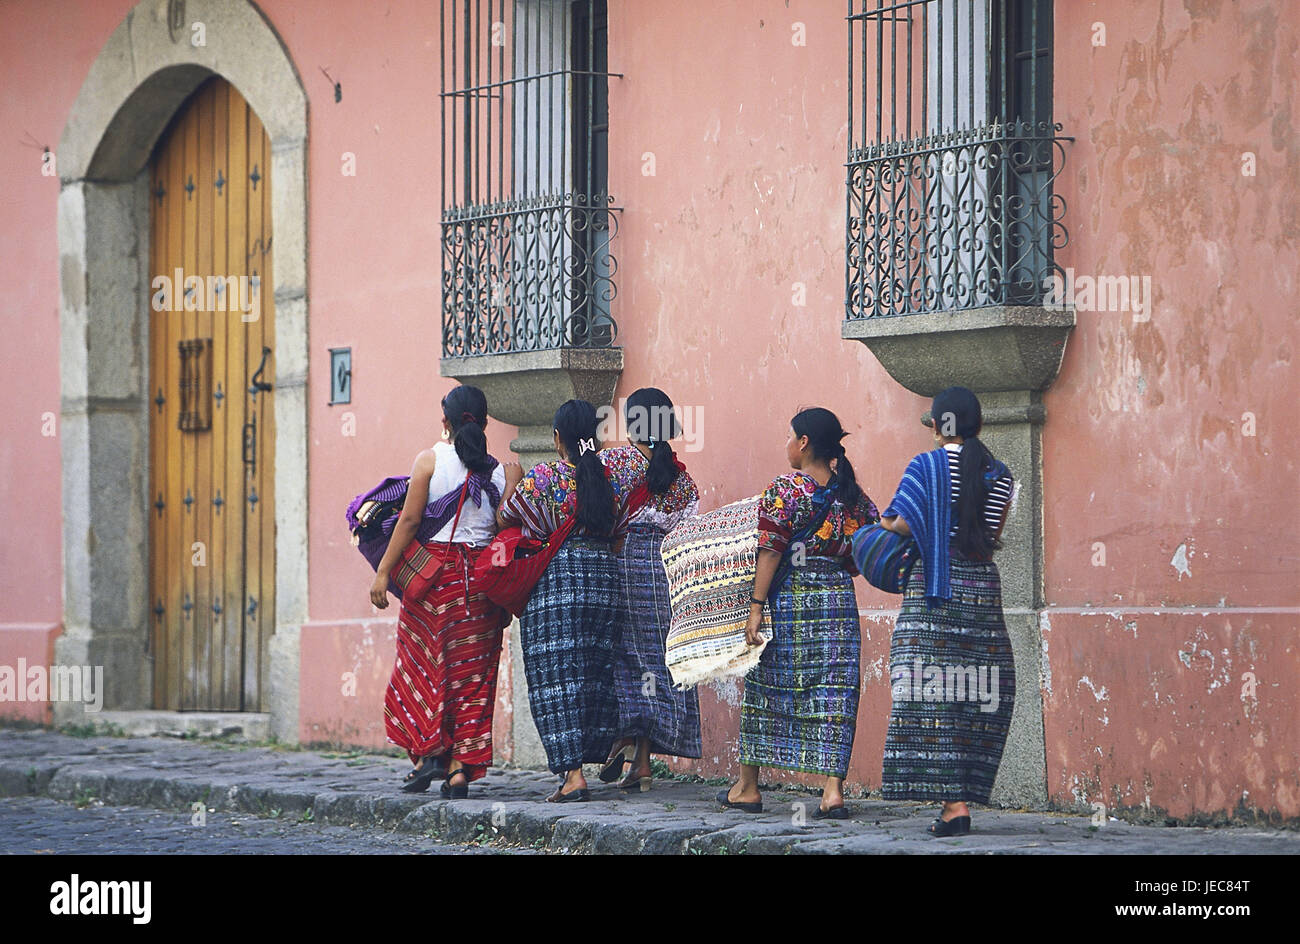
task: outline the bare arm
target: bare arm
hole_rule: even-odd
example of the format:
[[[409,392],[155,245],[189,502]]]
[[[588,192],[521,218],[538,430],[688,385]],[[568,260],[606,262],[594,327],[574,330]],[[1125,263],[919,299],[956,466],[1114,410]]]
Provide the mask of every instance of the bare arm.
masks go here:
[[[886,517],[882,517],[880,521],[882,527],[906,537],[911,535],[910,529],[906,521],[900,516],[890,516]]]
[[[425,450],[417,456],[413,465],[408,489],[403,506],[386,551],[380,562],[370,593],[371,602],[379,609],[388,607],[387,588],[392,570],[406,548],[415,537],[428,502],[428,490],[430,479],[436,467],[436,460],[432,450]]]
[[[746,643],[751,646],[760,644],[759,628],[762,618],[762,603],[752,602],[756,600],[767,601],[772,581],[780,564],[781,554],[767,549],[760,549],[757,556],[756,569],[748,622],[746,626]]]
[[[1003,507],[999,523],[994,536],[995,540],[1000,540],[1002,534],[1006,525],[1009,515],[1010,507],[1010,503]]]
[[[499,529],[518,523],[516,519],[506,512],[506,504],[515,491],[518,484],[523,478],[524,473],[519,462],[510,462],[503,464],[505,476],[505,487],[496,514],[496,522]]]

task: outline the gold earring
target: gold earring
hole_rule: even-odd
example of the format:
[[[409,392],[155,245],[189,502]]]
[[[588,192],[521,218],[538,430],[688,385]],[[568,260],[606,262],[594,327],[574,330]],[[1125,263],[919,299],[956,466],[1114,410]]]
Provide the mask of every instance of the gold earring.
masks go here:
[[[449,431],[445,427],[442,432],[441,437],[445,442],[450,439]]]

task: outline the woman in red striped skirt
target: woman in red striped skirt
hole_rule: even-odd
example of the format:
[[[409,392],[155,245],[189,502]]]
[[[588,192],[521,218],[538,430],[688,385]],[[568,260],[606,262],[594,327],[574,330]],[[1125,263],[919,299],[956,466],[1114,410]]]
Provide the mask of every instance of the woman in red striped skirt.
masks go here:
[[[509,616],[474,588],[473,565],[476,554],[489,544],[495,532],[495,513],[510,474],[517,481],[522,471],[516,462],[506,469],[486,452],[487,397],[477,387],[459,386],[443,399],[444,441],[416,456],[403,509],[370,591],[372,603],[385,609],[390,574],[426,515],[426,504],[443,525],[427,544],[446,557],[434,586],[423,599],[403,599],[398,620],[396,660],[385,700],[385,726],[389,741],[405,749],[415,765],[401,789],[423,793],[434,779],[444,777],[442,795],[455,798],[468,796],[468,783],[483,776],[492,760],[492,723],[502,630]]]

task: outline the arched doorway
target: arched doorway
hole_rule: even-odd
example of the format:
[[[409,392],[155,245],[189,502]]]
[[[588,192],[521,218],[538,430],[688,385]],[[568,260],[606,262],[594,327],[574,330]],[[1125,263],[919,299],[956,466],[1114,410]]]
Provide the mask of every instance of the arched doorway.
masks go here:
[[[272,251],[270,140],[257,114],[230,83],[216,75],[206,80],[177,112],[150,159],[150,386],[155,392],[150,417],[150,601],[154,707],[175,710],[261,711],[267,647],[274,632],[274,383],[274,301]]]
[[[151,157],[176,115],[202,84],[220,75],[262,121],[268,138],[264,157],[274,184],[261,206],[274,234],[275,284],[262,286],[262,297],[274,307],[272,354],[263,377],[274,384],[274,429],[258,430],[263,449],[259,463],[274,480],[274,510],[263,518],[260,534],[274,533],[270,593],[262,592],[257,606],[274,632],[253,657],[262,682],[258,696],[263,728],[283,741],[297,741],[299,631],[306,618],[307,585],[306,398],[307,361],[306,166],[307,100],[298,72],[271,24],[253,2],[196,0],[183,6],[188,19],[206,24],[206,45],[191,46],[188,29],[172,31],[151,0],[136,4],[107,40],[85,77],[56,152],[61,181],[58,208],[60,258],[61,436],[63,479],[64,625],[54,649],[57,663],[104,666],[106,712],[207,706],[155,700],[160,644],[154,637],[150,558],[157,491],[151,495],[151,435],[159,369],[180,397],[179,352],[173,381],[151,359],[151,278],[154,261]],[[61,703],[54,706],[56,725],[74,719]],[[176,604],[184,612],[184,589]]]

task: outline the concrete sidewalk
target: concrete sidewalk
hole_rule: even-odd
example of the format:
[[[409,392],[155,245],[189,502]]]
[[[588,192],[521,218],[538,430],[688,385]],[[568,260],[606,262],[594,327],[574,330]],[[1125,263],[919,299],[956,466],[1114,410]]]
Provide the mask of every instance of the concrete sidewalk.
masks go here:
[[[850,821],[813,821],[818,799],[814,794],[766,790],[764,814],[748,815],[721,809],[712,798],[721,786],[700,782],[660,780],[650,793],[627,795],[590,777],[593,798],[591,803],[558,806],[541,802],[558,780],[542,772],[495,768],[471,786],[470,800],[444,801],[434,788],[424,796],[400,793],[397,785],[409,766],[404,760],[372,754],[315,752],[158,738],[73,737],[45,730],[0,730],[0,795],[45,797],[84,804],[91,802],[166,810],[188,819],[195,801],[211,809],[420,836],[431,843],[471,843],[563,853],[670,854],[964,853],[1209,854],[1300,853],[1300,831],[1251,828],[1168,828],[1111,821],[1095,829],[1087,816],[975,809],[970,836],[935,840],[923,831],[936,814],[934,805],[849,799]]]

